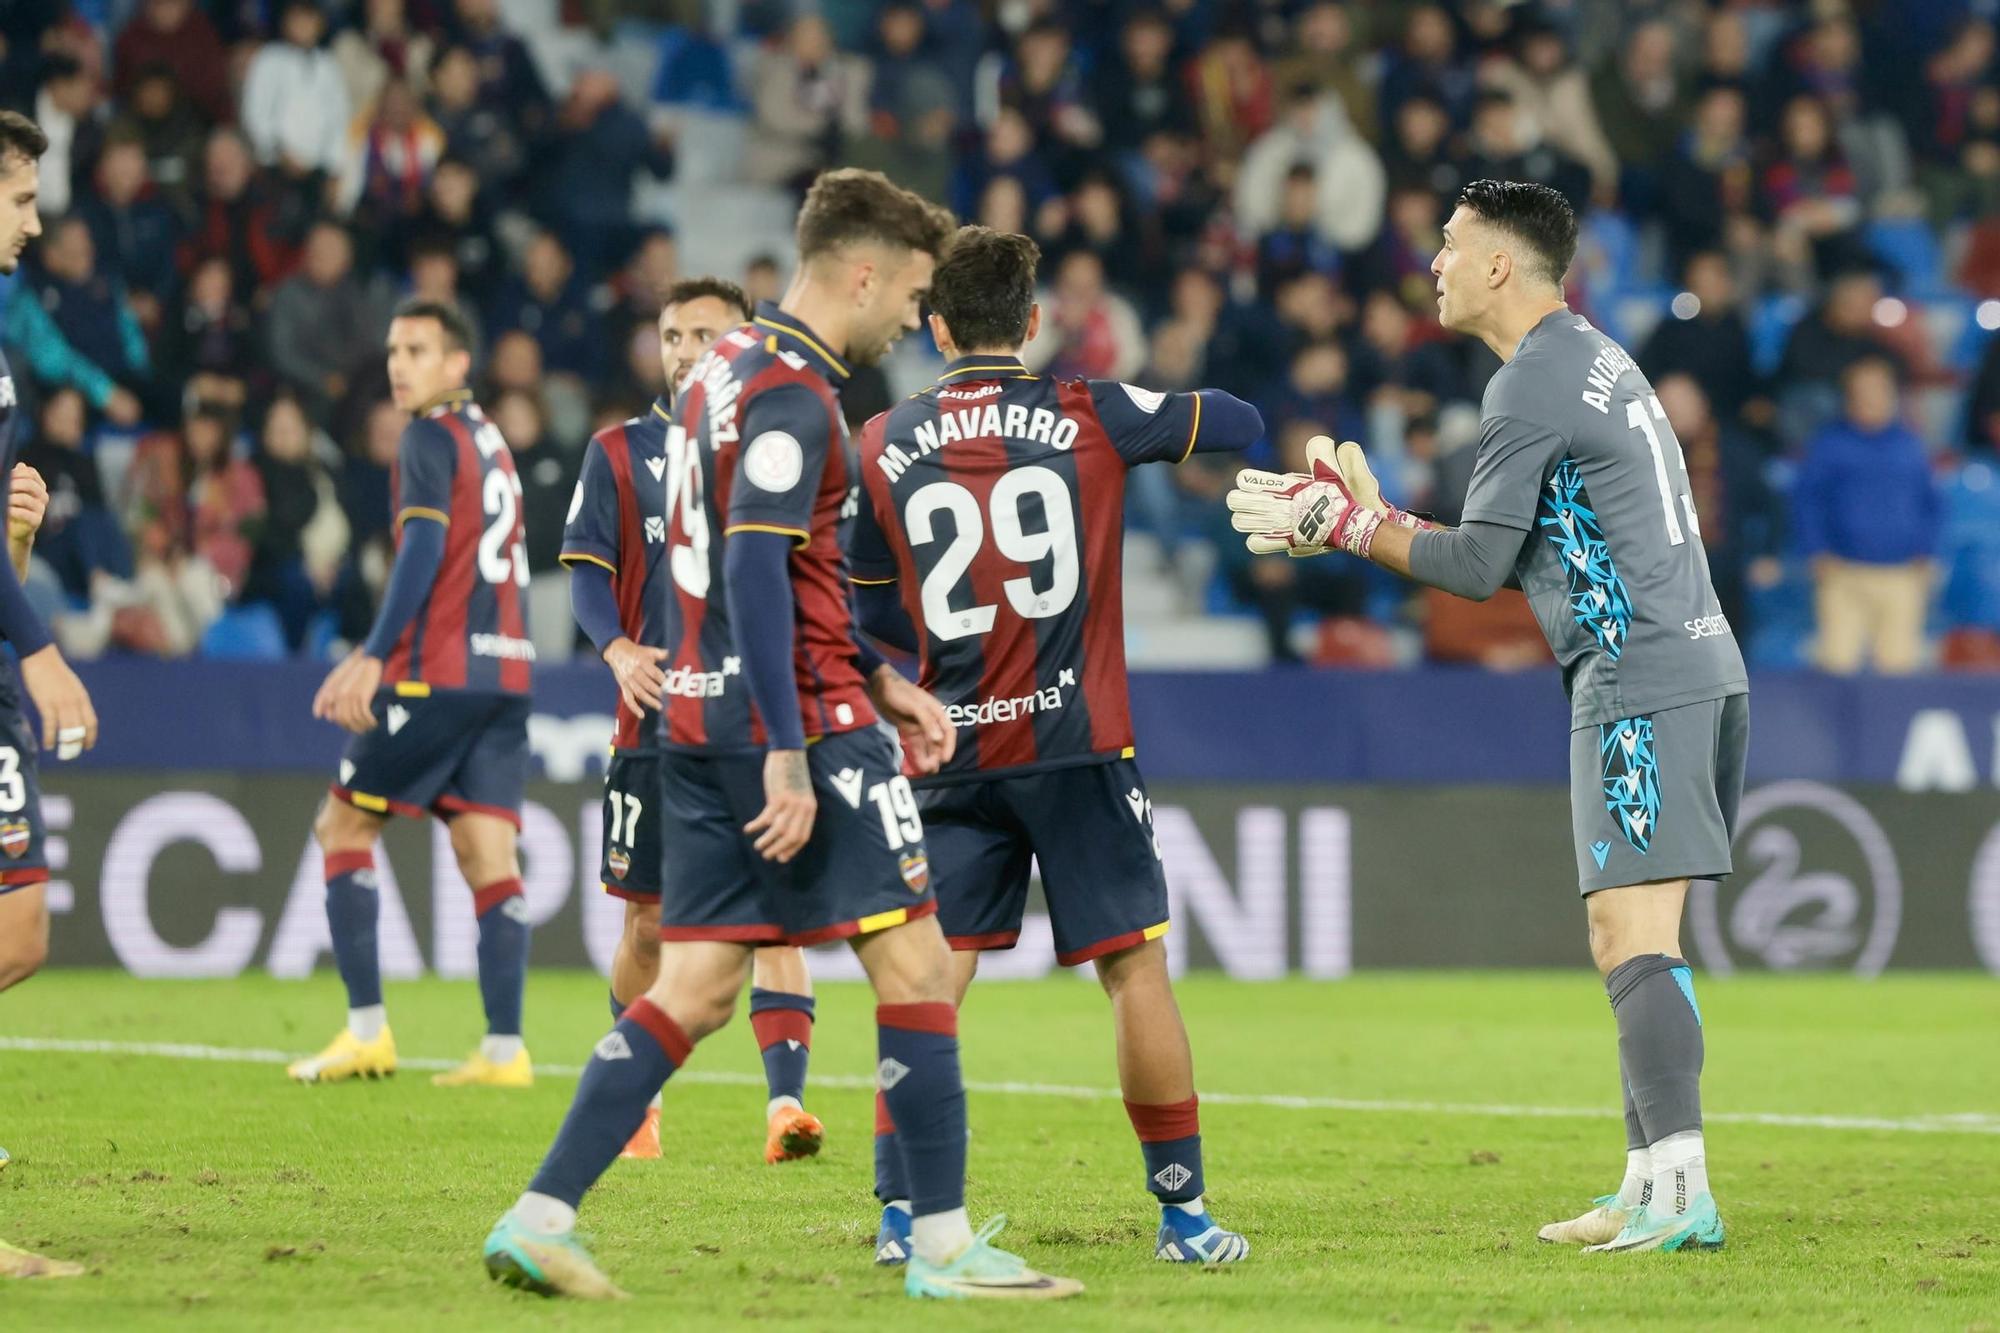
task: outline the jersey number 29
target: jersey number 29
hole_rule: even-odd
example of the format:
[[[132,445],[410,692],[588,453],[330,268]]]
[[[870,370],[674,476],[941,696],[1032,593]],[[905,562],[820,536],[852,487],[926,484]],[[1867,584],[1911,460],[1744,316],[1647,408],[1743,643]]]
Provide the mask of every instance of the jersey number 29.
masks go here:
[[[988,502],[994,546],[1004,558],[1025,565],[1050,559],[1049,587],[1038,590],[1028,575],[1005,580],[1000,587],[1012,609],[1026,620],[1058,616],[1074,602],[1080,579],[1075,518],[1067,486],[1054,470],[1037,466],[1007,471],[996,480]],[[977,498],[964,485],[939,480],[925,485],[910,496],[905,509],[905,527],[912,546],[923,546],[937,539],[936,518],[949,513],[955,529],[952,538],[920,585],[925,628],[937,639],[948,640],[991,632],[998,607],[992,604],[953,609],[951,596],[966,575],[985,538],[986,525]],[[1038,498],[1044,525],[1041,531],[1028,532],[1023,523],[1024,501]]]

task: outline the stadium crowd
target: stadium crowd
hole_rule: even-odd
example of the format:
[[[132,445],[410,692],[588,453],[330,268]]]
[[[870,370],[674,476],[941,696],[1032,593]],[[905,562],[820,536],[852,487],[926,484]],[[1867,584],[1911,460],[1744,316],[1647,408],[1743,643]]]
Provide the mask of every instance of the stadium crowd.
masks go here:
[[[1490,352],[1438,329],[1429,265],[1457,188],[1481,176],[1537,180],[1563,191],[1585,219],[1571,302],[1637,354],[1684,449],[1719,594],[1753,665],[1838,670],[2000,665],[2000,71],[1993,24],[1960,0],[1469,3],[828,0],[811,10],[760,0],[17,0],[0,9],[0,101],[36,117],[54,145],[41,165],[46,234],[0,293],[0,329],[35,428],[25,454],[53,492],[32,582],[68,653],[320,654],[364,634],[389,561],[389,470],[403,419],[388,402],[380,348],[389,308],[407,294],[453,300],[476,319],[480,398],[509,441],[525,486],[536,642],[546,660],[574,644],[556,552],[584,441],[595,426],[635,414],[664,387],[651,333],[660,290],[727,238],[753,296],[775,296],[788,258],[782,226],[761,236],[741,218],[783,216],[818,169],[869,165],[977,220],[1042,242],[1046,316],[1032,365],[1167,390],[1214,384],[1260,404],[1271,429],[1253,462],[1297,466],[1314,433],[1363,440],[1396,499],[1449,521],[1469,479]],[[1133,473],[1131,582],[1139,619],[1235,617],[1257,656],[1380,665],[1429,659],[1515,667],[1547,658],[1522,604],[1427,597],[1351,561],[1251,561],[1227,528],[1225,465]],[[923,383],[937,363],[925,345],[847,387],[844,408],[856,424]]]

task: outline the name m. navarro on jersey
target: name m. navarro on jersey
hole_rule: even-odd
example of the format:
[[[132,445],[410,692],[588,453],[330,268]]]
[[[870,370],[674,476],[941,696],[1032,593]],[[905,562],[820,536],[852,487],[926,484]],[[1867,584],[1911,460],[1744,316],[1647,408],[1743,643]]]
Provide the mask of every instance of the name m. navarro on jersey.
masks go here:
[[[1072,447],[1080,429],[1077,422],[1047,408],[1030,408],[1019,404],[988,404],[939,413],[934,421],[925,421],[913,428],[917,450],[913,453],[894,443],[887,444],[876,462],[890,482],[898,481],[912,463],[955,442],[1001,436],[1025,442],[1039,443],[1064,452]]]

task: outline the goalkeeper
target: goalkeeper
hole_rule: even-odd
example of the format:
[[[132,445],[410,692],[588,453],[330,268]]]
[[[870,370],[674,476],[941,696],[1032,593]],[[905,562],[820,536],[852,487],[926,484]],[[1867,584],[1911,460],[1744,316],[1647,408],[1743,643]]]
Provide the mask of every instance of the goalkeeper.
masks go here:
[[[1571,784],[1574,842],[1592,952],[1616,1016],[1627,1143],[1622,1185],[1580,1217],[1543,1227],[1541,1238],[1613,1253],[1721,1246],[1725,1232],[1707,1181],[1699,1092],[1705,1038],[1689,965],[1680,955],[1679,926],[1689,879],[1728,875],[1749,725],[1743,659],[1714,593],[1681,450],[1650,385],[1626,351],[1566,306],[1560,281],[1575,251],[1576,219],[1560,194],[1539,185],[1476,181],[1463,190],[1433,266],[1443,327],[1481,339],[1505,362],[1485,390],[1480,441],[1460,528],[1441,529],[1383,502],[1359,446],[1314,440],[1309,475],[1243,471],[1227,502],[1253,553],[1312,556],[1336,549],[1457,595],[1482,600],[1517,578],[1561,666],[1571,702]]]

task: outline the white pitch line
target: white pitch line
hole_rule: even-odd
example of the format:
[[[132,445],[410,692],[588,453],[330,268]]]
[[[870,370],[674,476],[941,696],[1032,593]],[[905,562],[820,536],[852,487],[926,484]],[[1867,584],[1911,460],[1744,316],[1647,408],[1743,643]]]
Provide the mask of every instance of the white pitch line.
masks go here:
[[[1205,1092],[1200,1095],[1205,1104],[1372,1113],[1430,1114],[1473,1117],[1606,1119],[1623,1116],[1616,1107],[1573,1107]],[[1836,1130],[2000,1135],[2000,1115],[1975,1112],[1899,1117],[1846,1116],[1759,1112],[1707,1112],[1703,1118],[1710,1123]],[[265,1048],[241,1048],[186,1044],[0,1036],[0,1051],[135,1056],[197,1061],[283,1065],[305,1055]],[[968,1081],[966,1090],[980,1094],[1110,1100],[1122,1097],[1118,1089],[1012,1081]],[[699,1070],[676,1074],[676,1082],[732,1086],[765,1086],[761,1075]],[[814,1073],[809,1080],[813,1085],[843,1089],[873,1089],[874,1077]],[[399,1057],[399,1066],[421,1071],[455,1068],[458,1061],[426,1057]],[[537,1064],[534,1071],[540,1076],[572,1078],[582,1073],[579,1065]]]

